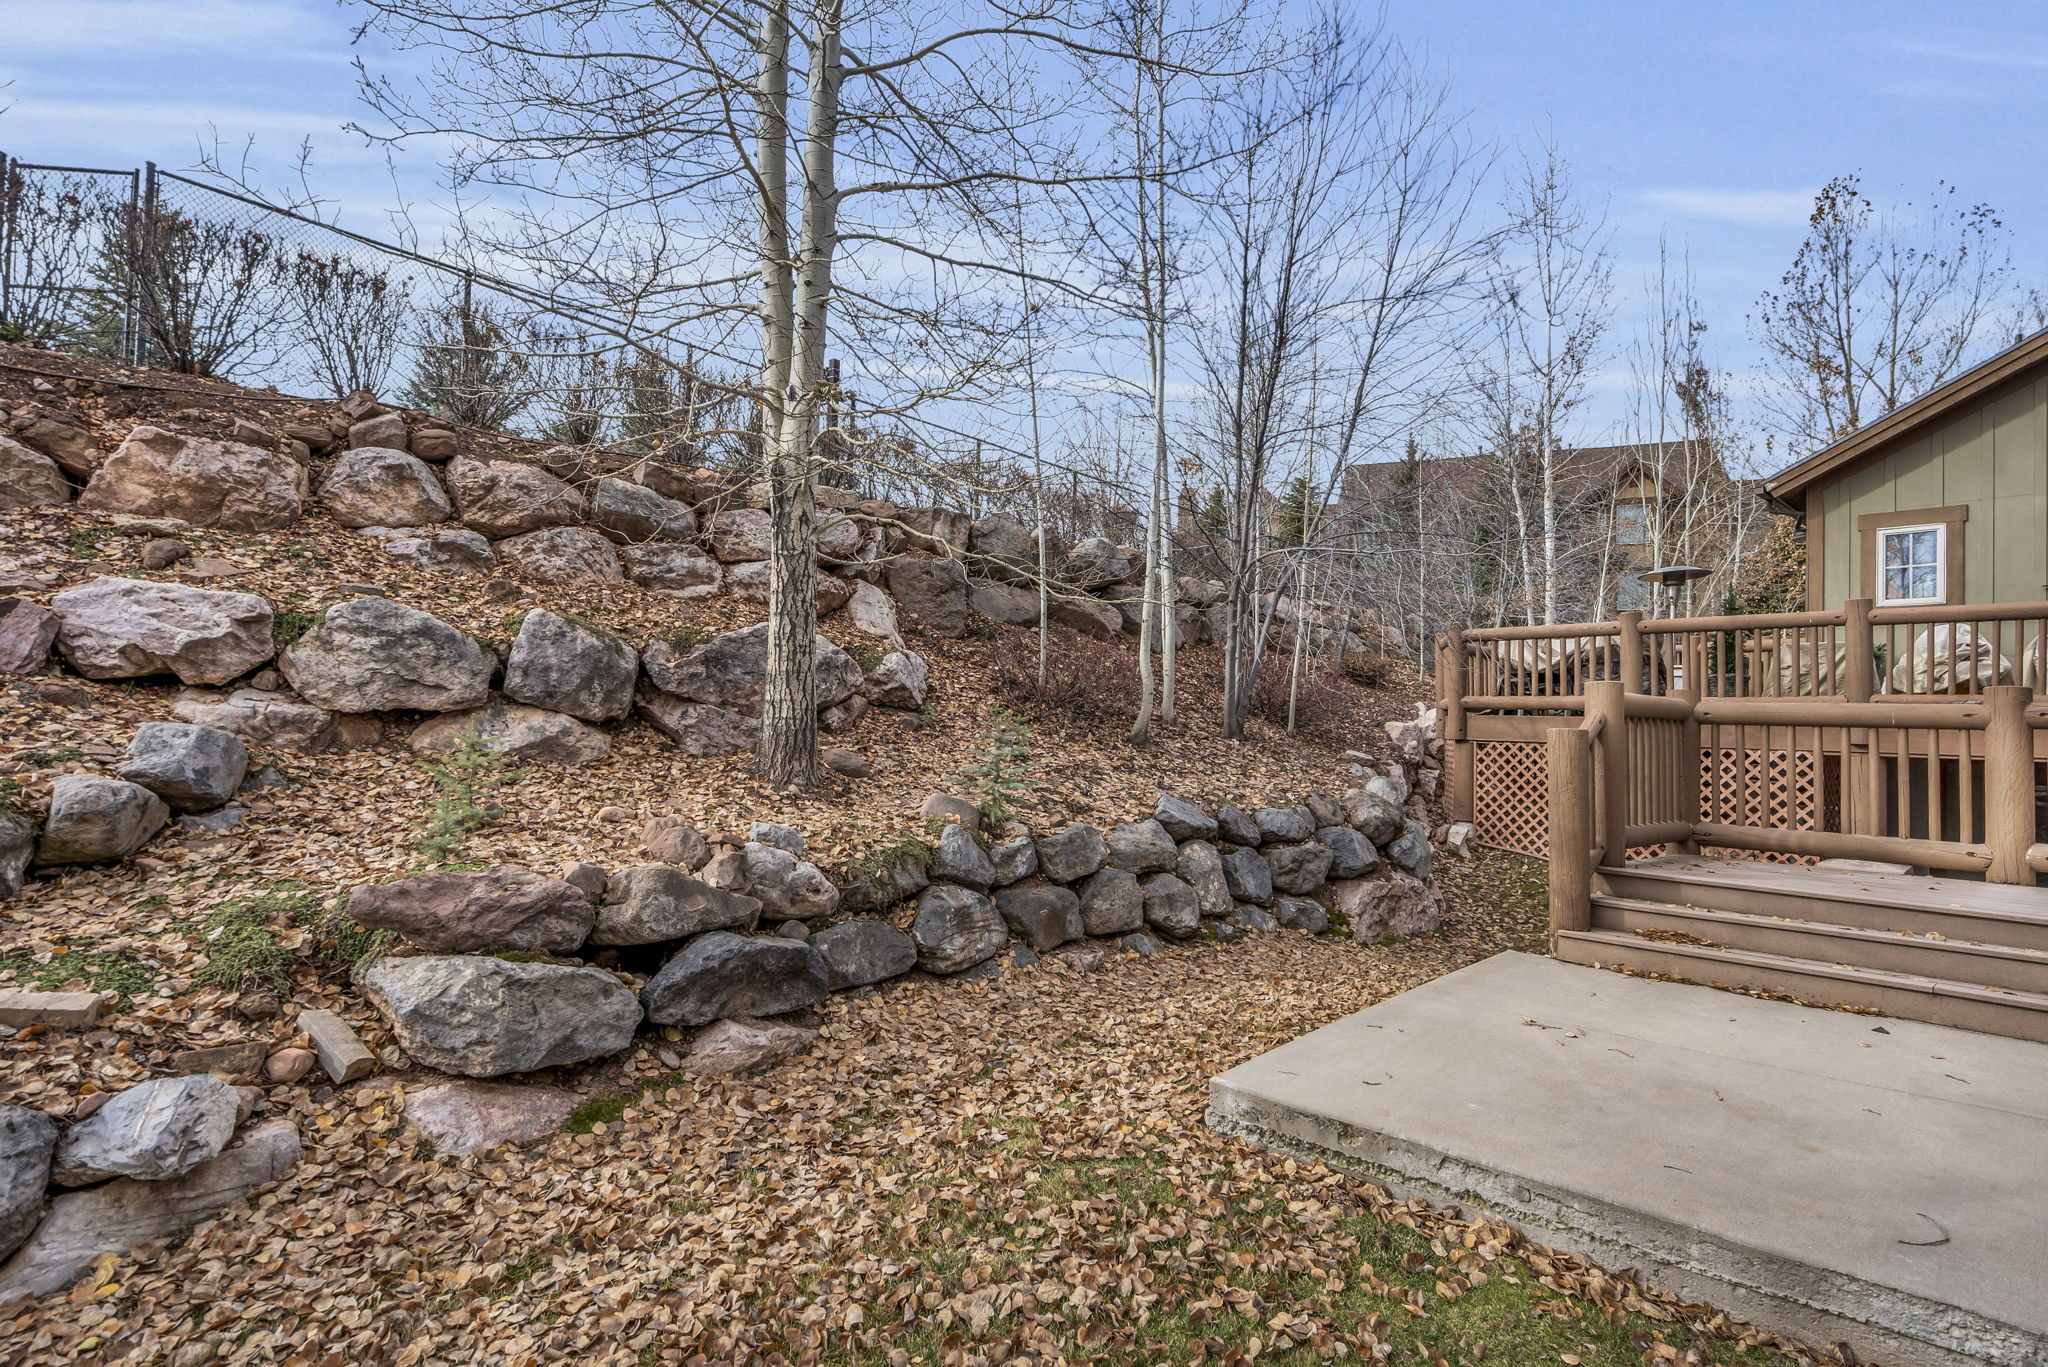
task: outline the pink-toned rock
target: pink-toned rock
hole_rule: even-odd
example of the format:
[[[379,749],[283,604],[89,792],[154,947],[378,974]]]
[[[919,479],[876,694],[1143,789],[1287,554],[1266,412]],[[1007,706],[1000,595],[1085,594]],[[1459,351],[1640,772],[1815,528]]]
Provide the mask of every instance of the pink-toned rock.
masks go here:
[[[456,1156],[480,1154],[508,1145],[526,1145],[559,1128],[582,1101],[575,1093],[556,1088],[472,1082],[454,1082],[407,1092],[404,1115],[439,1152]]]
[[[563,954],[578,948],[589,935],[596,911],[584,892],[563,881],[509,865],[482,872],[441,872],[422,874],[388,883],[357,886],[348,898],[346,913],[363,926],[394,931],[422,948],[439,953],[496,952],[521,949]]]
[[[56,463],[50,457],[4,435],[0,435],[0,510],[67,504],[73,491]]]
[[[815,1030],[784,1023],[741,1017],[720,1020],[699,1033],[682,1065],[685,1071],[700,1075],[733,1075],[749,1073],[778,1063],[807,1050],[818,1035]]]
[[[148,517],[176,517],[194,525],[240,531],[271,530],[291,525],[301,514],[308,492],[307,471],[289,456],[232,441],[178,435],[148,426],[135,428],[121,446],[96,469],[77,503],[81,507]]]
[[[24,675],[42,668],[56,639],[62,621],[56,614],[30,601],[0,598],[0,673]]]

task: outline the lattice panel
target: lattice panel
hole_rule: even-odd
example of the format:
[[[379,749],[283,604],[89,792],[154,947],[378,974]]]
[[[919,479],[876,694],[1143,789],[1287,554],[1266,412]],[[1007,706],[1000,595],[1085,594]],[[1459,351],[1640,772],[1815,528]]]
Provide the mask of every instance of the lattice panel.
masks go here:
[[[1729,824],[1808,830],[1823,829],[1822,812],[1829,799],[1819,753],[1809,750],[1767,750],[1724,747],[1701,752],[1701,819]],[[1547,748],[1543,742],[1483,741],[1473,743],[1473,821],[1481,845],[1547,858]],[[1815,857],[1719,849],[1726,856],[1787,863],[1814,863]],[[1630,858],[1647,858],[1661,850],[1631,850]],[[1710,800],[1718,766],[1718,801]]]
[[[1477,840],[1487,846],[1544,858],[1547,852],[1548,797],[1547,750],[1545,742],[1485,741],[1473,743],[1473,816]]]
[[[1701,819],[1722,824],[1818,831],[1827,797],[1820,758],[1816,751],[1719,747],[1701,751]],[[1818,857],[1766,852],[1717,849],[1712,852],[1728,857],[1811,865]]]

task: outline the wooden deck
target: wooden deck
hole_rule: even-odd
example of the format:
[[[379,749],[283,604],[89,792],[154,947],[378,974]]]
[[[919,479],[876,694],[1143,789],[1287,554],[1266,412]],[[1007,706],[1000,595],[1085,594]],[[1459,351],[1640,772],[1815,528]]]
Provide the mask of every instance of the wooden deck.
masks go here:
[[[1776,992],[1817,1003],[1861,1006],[1900,1017],[2048,1042],[2048,889],[1919,875],[1780,864],[1709,856],[1673,855],[1595,871],[1590,926],[1557,931],[1554,951],[1568,961],[1656,973],[1703,984]]]

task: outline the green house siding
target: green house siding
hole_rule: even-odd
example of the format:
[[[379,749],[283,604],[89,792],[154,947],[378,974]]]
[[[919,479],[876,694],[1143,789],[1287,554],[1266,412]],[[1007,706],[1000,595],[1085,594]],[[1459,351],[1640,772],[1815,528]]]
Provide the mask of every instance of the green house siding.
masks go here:
[[[1858,522],[1865,514],[1964,506],[1970,511],[1963,527],[1963,602],[1977,603],[2048,600],[2048,378],[2042,378],[1957,415],[1913,441],[1904,442],[1809,494],[1819,505],[1824,522],[1822,541],[1822,608],[1837,608],[1850,597],[1874,596],[1874,585],[1860,582],[1862,550]]]

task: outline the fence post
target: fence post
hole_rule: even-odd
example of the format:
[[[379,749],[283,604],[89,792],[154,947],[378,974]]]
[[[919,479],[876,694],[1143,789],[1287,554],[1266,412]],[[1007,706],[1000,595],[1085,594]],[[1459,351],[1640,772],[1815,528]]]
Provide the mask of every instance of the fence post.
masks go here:
[[[148,314],[155,306],[147,280],[153,267],[150,259],[157,240],[156,222],[159,190],[156,163],[145,161],[140,182],[138,211],[130,215],[133,233],[128,274],[127,322],[131,334],[129,363],[136,366],[148,364]]]
[[[1558,931],[1586,931],[1591,925],[1592,821],[1594,784],[1592,741],[1582,727],[1550,729],[1547,736],[1547,759],[1549,922],[1553,952]]]
[[[1647,664],[1641,627],[1644,614],[1638,610],[1618,613],[1620,659],[1619,678],[1629,692],[1657,693],[1654,677],[1646,683]]]
[[[2018,685],[1996,685],[1984,690],[1991,714],[1985,736],[1986,838],[1993,856],[1986,878],[1988,882],[2031,885],[2036,881],[2026,858],[2035,834],[2034,764],[2031,729],[2025,714],[2033,695],[2030,687]]]
[[[1469,686],[1466,669],[1467,658],[1462,627],[1453,626],[1444,633],[1439,642],[1439,687],[1443,708],[1443,740],[1450,781],[1449,804],[1451,820],[1473,821],[1474,794],[1473,755],[1471,742],[1467,738],[1467,719],[1463,698]]]
[[[1626,864],[1628,846],[1626,840],[1630,783],[1625,685],[1619,680],[1591,681],[1586,686],[1586,715],[1589,722],[1598,717],[1602,723],[1593,743],[1595,780],[1593,787],[1597,840],[1603,845],[1602,862],[1609,867],[1620,867]]]
[[[1850,834],[1883,835],[1885,803],[1883,762],[1875,747],[1876,733],[1864,727],[1851,731],[1847,773],[1843,777],[1846,786],[1844,808]],[[1843,684],[1845,701],[1856,704],[1869,703],[1877,686],[1871,618],[1873,599],[1858,597],[1844,601],[1844,636],[1845,666]]]
[[[12,190],[9,172],[9,156],[0,152],[0,325],[10,321],[12,245],[13,237],[12,225],[17,197]]]

